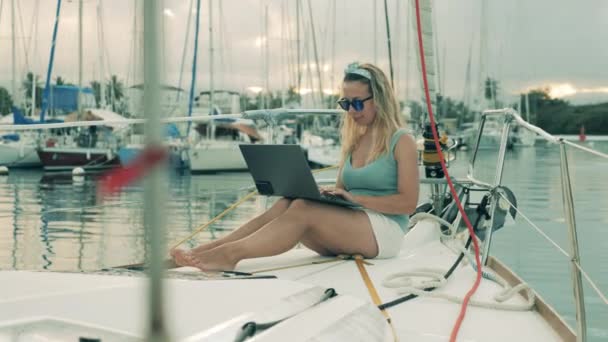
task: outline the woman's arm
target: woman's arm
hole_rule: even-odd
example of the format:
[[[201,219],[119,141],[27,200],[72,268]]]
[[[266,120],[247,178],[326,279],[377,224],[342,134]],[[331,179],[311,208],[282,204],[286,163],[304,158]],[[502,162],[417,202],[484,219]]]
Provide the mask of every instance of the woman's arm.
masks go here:
[[[335,193],[344,197],[367,208],[383,213],[390,214],[410,214],[414,212],[417,206],[419,190],[419,181],[416,144],[412,136],[408,134],[400,137],[394,152],[398,167],[398,193],[393,195],[381,196],[375,196],[353,195],[341,189],[337,183],[336,187],[340,189],[336,189]]]
[[[341,165],[338,169],[337,175],[335,188],[342,189],[344,189],[344,186],[342,181],[342,177],[341,177],[343,165]]]

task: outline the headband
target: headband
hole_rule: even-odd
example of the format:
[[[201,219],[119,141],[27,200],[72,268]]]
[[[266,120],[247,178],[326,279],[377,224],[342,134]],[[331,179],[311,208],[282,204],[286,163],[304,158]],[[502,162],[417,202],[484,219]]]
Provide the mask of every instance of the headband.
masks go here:
[[[372,79],[371,73],[367,70],[359,67],[359,63],[358,62],[354,62],[349,64],[348,65],[344,71],[345,75],[350,74],[354,74],[359,75],[371,81]]]

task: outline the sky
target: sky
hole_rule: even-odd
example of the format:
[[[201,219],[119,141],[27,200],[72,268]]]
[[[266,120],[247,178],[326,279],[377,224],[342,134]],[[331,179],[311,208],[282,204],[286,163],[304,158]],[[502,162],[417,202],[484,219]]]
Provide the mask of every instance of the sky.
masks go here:
[[[436,62],[439,67],[439,85],[443,94],[461,100],[466,92],[478,97],[480,80],[488,76],[498,80],[501,94],[507,101],[526,89],[550,87],[553,97],[562,97],[574,103],[608,102],[608,0],[486,0],[484,7],[480,0],[438,0],[433,2],[433,27],[436,40]],[[276,91],[296,82],[296,31],[295,0],[214,0],[213,4],[214,88],[242,91],[268,87]],[[375,62],[388,73],[389,69],[383,0],[310,0],[317,50],[313,50],[309,0],[302,0],[301,36],[302,93],[320,87],[314,60],[319,59],[322,88],[329,93],[338,89],[345,65],[352,61]],[[115,74],[128,86],[142,82],[142,76],[142,0],[85,0],[83,24],[83,76],[85,83]],[[49,59],[56,0],[14,0],[17,5],[16,74],[19,81],[29,69],[38,74],[46,74]],[[189,89],[193,59],[195,10],[190,6],[193,0],[163,0],[164,35],[161,39],[164,61],[161,70],[166,83]],[[396,88],[400,99],[416,99],[420,97],[420,76],[417,66],[411,0],[388,0]],[[53,74],[74,83],[78,81],[78,1],[63,0],[62,4]],[[0,85],[11,89],[12,69],[11,0],[0,0]],[[197,91],[208,89],[210,80],[209,0],[202,0],[196,84]],[[467,83],[466,71],[469,58],[471,62],[471,78]],[[189,17],[191,21],[189,36],[186,42]],[[102,27],[104,44],[99,43]]]

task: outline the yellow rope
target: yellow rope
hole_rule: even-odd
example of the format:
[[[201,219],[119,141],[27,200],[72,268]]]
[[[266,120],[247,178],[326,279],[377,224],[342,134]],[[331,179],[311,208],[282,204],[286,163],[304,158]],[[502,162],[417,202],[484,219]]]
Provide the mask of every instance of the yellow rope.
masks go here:
[[[377,291],[374,286],[372,281],[365,267],[365,261],[361,255],[355,255],[354,258],[359,271],[364,282],[370,295],[374,304],[378,306],[382,304],[382,302]],[[394,341],[398,341],[397,335],[390,316],[386,309],[381,309],[382,314],[384,315],[393,333]]]
[[[196,235],[202,231],[210,225],[217,221],[224,216],[241,204],[250,198],[257,194],[257,191],[253,191],[248,194],[240,199],[211,220],[201,225],[193,232],[188,236],[177,243],[172,249],[176,248]]]

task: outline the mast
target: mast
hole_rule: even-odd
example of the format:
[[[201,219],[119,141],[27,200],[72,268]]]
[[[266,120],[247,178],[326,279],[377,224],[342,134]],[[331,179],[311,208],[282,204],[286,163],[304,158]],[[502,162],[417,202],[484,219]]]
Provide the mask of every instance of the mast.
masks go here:
[[[409,98],[409,91],[410,59],[410,41],[412,33],[412,29],[407,23],[408,19],[412,18],[410,10],[407,10],[407,16],[405,28],[406,29],[405,36],[406,36],[405,41],[405,73],[404,96],[404,101],[407,105]]]
[[[149,257],[147,265],[149,269],[148,307],[144,312],[149,312],[146,341],[158,342],[170,341],[166,328],[163,312],[163,260],[166,255],[165,250],[164,232],[163,189],[163,167],[156,167],[151,169],[144,184],[144,224],[148,241],[146,253]],[[162,141],[162,127],[160,121],[160,75],[158,70],[160,55],[158,44],[160,9],[158,5],[160,0],[147,0],[144,9],[144,94],[145,132],[146,148],[160,148]]]
[[[265,90],[264,97],[264,109],[270,108],[270,98],[269,65],[269,38],[268,15],[268,5],[265,5],[264,10],[264,37],[265,37],[262,41],[262,45],[264,60],[264,86]]]
[[[183,75],[187,49],[189,39],[192,17],[192,9],[194,0],[190,0],[190,3],[188,7],[188,18],[186,26],[186,32],[182,54],[178,84],[176,92],[176,104],[178,104],[181,96],[181,91],[179,90],[182,86]],[[197,4],[197,18],[198,18],[198,14],[200,7],[200,1]],[[190,103],[189,105],[189,117],[191,115]],[[198,19],[197,23],[198,26]]]
[[[280,41],[281,51],[286,52],[287,45],[285,41],[285,23],[286,3],[281,1],[281,20]],[[281,107],[284,108],[285,106],[285,79],[284,72],[280,72],[280,85]],[[287,53],[282,53],[281,58],[287,65],[289,65],[289,61],[287,57]]]
[[[214,107],[214,64],[213,51],[214,53],[213,46],[213,0],[209,0],[209,63],[210,67],[209,90],[209,96],[210,114],[213,113]]]
[[[309,18],[311,26],[312,37],[313,43],[313,48],[316,66],[318,80],[320,97],[322,109],[325,107],[324,98],[322,78],[319,62],[316,39],[314,20],[312,12],[312,7],[311,0],[308,0]]]
[[[469,54],[468,56],[465,77],[464,92],[463,96],[464,110],[464,115],[465,119],[468,116],[469,110],[471,107],[471,64],[472,56],[473,42],[471,42],[469,49]]]
[[[394,75],[392,59],[391,39],[390,32],[390,25],[389,20],[388,9],[387,0],[384,0],[385,23],[386,25],[387,43],[388,49],[389,65],[391,84],[394,90]]]
[[[526,91],[525,96],[525,114],[526,120],[529,124],[530,122],[530,110],[529,95],[529,91]]]
[[[373,56],[374,64],[376,65],[378,64],[377,55],[377,7],[376,0],[372,0],[373,10],[373,35],[372,39],[373,43]]]
[[[336,14],[336,0],[332,0],[332,18],[335,20],[332,20],[333,27],[332,28],[332,33],[331,56],[331,70],[330,77],[331,89],[333,93],[336,89],[335,80],[335,57],[336,35],[336,21],[337,23]]]
[[[302,76],[300,54],[301,56],[300,45],[300,18],[301,0],[296,0],[296,56],[297,78],[297,91],[300,92],[301,90],[301,82]]]
[[[41,113],[40,117],[40,121],[44,122],[45,111],[48,107],[49,103],[49,97],[52,89],[50,84],[52,72],[54,61],[55,48],[60,15],[61,5],[61,0],[57,0],[57,6],[53,32],[51,48],[48,68],[47,69],[46,82],[43,96]]]
[[[188,117],[192,116],[195,88],[196,88],[197,68],[198,47],[198,43],[200,22],[200,18],[201,0],[197,0],[195,29],[194,40],[194,46],[192,67],[191,78],[191,82],[189,95],[188,112]],[[191,121],[188,121],[186,135],[187,137],[189,134],[191,125]],[[181,75],[180,77],[180,86],[181,84]],[[184,53],[185,56],[185,50]]]
[[[16,19],[15,14],[15,0],[11,0],[11,30],[12,40],[11,38],[12,46],[12,87],[13,105],[17,106],[19,96],[18,96],[16,76],[16,34],[15,23]]]
[[[486,30],[486,26],[485,22],[486,18],[486,2],[481,0],[480,27],[480,33],[479,56],[479,64],[478,85],[480,88],[478,95],[481,99],[485,99],[485,83],[484,76],[485,68]],[[480,101],[478,111],[481,112],[482,108],[482,101]]]
[[[98,33],[99,48],[100,50],[99,54],[100,66],[100,104],[101,108],[106,108],[105,88],[104,79],[105,81],[104,58],[104,42],[102,30],[103,30],[102,19],[102,12],[101,8],[102,4],[101,0],[98,0],[97,9]]]
[[[37,43],[35,38],[34,41],[33,47],[32,66],[31,70],[32,74],[32,88],[31,95],[32,93],[31,104],[31,116],[33,117],[36,113],[36,84],[36,75],[33,64],[34,65],[36,61],[37,51]],[[35,9],[34,21],[33,26],[34,35],[37,39],[38,33],[38,24],[39,4],[40,0],[37,0],[35,4],[36,8]]]
[[[433,16],[430,0],[424,0],[420,2],[420,12],[422,24],[421,31],[422,29],[422,39],[425,49],[424,53],[428,58],[429,63],[426,66],[426,71],[428,83],[428,89],[431,101],[432,110],[435,114],[436,112],[437,85],[435,61],[436,63],[435,53],[433,47],[433,35],[432,14]],[[421,64],[420,54],[416,52],[417,58],[418,66],[421,76],[423,71]],[[424,90],[424,85],[421,80],[421,86]],[[424,79],[420,76],[420,80]],[[415,20],[413,25],[416,25]],[[423,92],[423,98],[424,96],[424,91]]]
[[[82,23],[83,15],[83,0],[79,0],[79,6],[78,31],[78,89],[77,104],[79,121],[82,119],[82,87],[83,65],[83,27]]]
[[[400,14],[401,10],[401,2],[397,1],[396,5],[395,14],[395,18],[394,25],[396,29],[395,38],[395,43],[396,49],[395,56],[396,62],[401,60],[401,19],[402,18]],[[398,89],[402,88],[401,87],[400,82],[401,77],[400,76],[402,70],[400,66],[402,64],[398,63],[395,67],[395,71],[396,77],[394,93],[400,109],[401,109],[399,98],[399,94]]]

